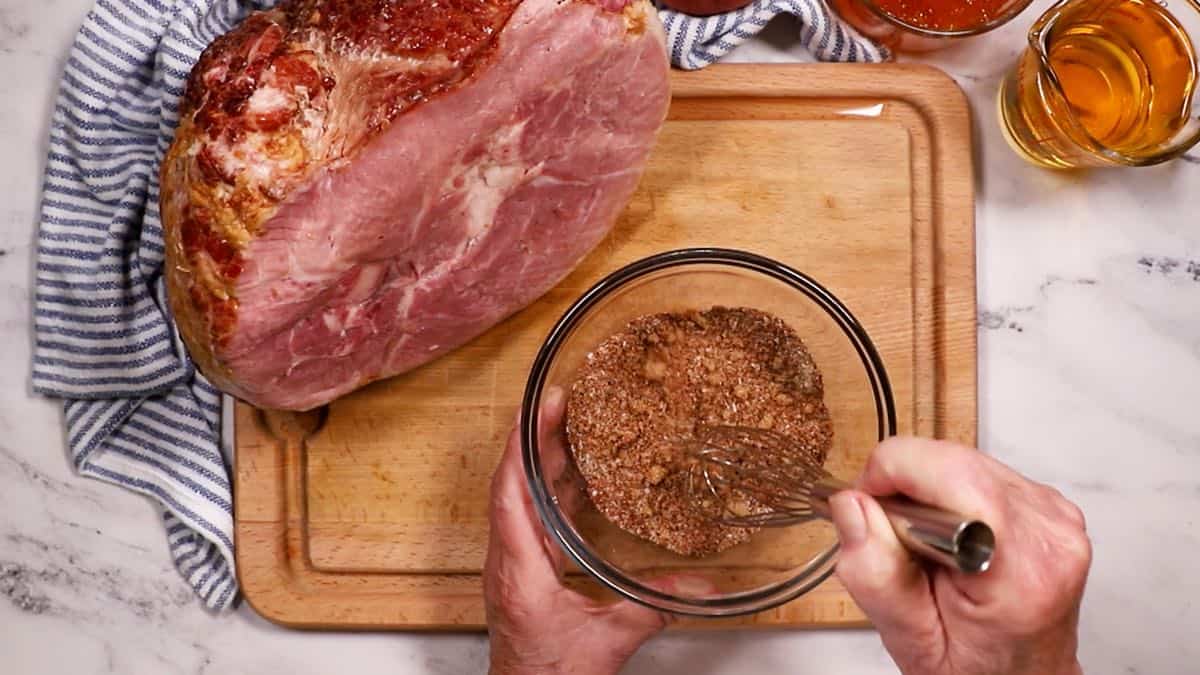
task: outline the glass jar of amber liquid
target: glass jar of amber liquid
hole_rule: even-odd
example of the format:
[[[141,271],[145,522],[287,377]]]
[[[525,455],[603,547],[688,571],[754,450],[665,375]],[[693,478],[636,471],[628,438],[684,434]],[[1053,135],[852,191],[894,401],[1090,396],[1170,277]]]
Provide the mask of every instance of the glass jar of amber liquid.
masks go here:
[[[1200,1],[1174,0],[1172,7],[1149,0],[1063,0],[1049,10],[1030,30],[1028,47],[1001,84],[998,99],[1001,124],[1009,144],[1024,158],[1043,167],[1058,168],[1152,165],[1180,156],[1200,140],[1200,111],[1195,98],[1198,69],[1192,38],[1200,35]]]
[[[838,15],[864,35],[894,50],[910,52],[932,51],[949,45],[958,40],[990,31],[1006,23],[1018,15],[1030,4],[1031,0],[829,0],[829,4]]]

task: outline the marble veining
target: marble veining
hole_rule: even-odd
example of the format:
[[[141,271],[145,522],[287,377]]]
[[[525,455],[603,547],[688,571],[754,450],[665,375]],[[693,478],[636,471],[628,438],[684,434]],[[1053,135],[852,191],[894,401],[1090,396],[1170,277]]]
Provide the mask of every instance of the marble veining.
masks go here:
[[[981,443],[987,451],[1040,480],[1053,484],[1084,508],[1097,553],[1083,609],[1080,652],[1089,675],[1193,672],[1200,661],[1200,577],[1194,570],[1200,551],[1200,418],[1195,405],[1200,378],[1200,152],[1161,167],[1070,175],[1028,167],[1009,150],[997,130],[995,87],[1023,45],[1023,32],[1049,0],[1039,0],[1016,23],[974,41],[921,59],[944,68],[962,85],[972,104],[976,144]],[[261,620],[248,606],[218,617],[204,611],[169,562],[158,510],[139,497],[74,475],[65,453],[59,406],[29,394],[31,246],[49,112],[70,40],[93,0],[6,0],[0,13],[0,275],[0,538],[0,672],[19,675],[51,673],[181,674],[214,673],[483,673],[488,655],[483,636],[307,633],[284,630]],[[872,675],[895,672],[876,636],[868,631],[673,634],[656,640],[636,656],[627,672],[700,675],[771,673]],[[783,17],[729,60],[772,62],[806,60],[793,41],[794,24]]]

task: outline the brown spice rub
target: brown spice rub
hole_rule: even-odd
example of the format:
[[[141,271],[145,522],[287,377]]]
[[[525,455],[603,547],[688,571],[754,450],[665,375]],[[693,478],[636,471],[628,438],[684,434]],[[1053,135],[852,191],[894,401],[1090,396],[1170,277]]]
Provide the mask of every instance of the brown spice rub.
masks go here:
[[[715,307],[701,312],[655,314],[635,319],[592,351],[573,385],[566,411],[567,438],[595,507],[620,528],[680,554],[698,556],[716,553],[748,540],[753,530],[713,524],[707,515],[727,505],[699,500],[688,488],[690,462],[680,447],[703,425],[736,425],[770,429],[796,440],[799,450],[823,463],[832,442],[832,426],[824,401],[821,373],[798,335],[780,319],[754,309]]]

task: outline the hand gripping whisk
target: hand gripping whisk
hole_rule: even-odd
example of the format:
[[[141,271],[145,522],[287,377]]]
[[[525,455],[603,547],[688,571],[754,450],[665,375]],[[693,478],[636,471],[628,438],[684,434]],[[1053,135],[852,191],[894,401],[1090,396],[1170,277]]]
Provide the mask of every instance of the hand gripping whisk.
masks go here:
[[[687,449],[693,461],[688,483],[694,496],[701,497],[705,491],[722,505],[720,513],[713,515],[714,522],[736,527],[786,527],[819,518],[830,519],[829,497],[851,486],[835,478],[804,453],[796,451],[797,444],[785,436],[771,431],[747,427],[716,426],[702,429],[697,438],[687,443]],[[912,552],[933,561],[970,574],[985,572],[990,565],[995,547],[994,533],[986,523],[947,511],[924,505],[903,497],[876,498],[887,515],[900,541]]]

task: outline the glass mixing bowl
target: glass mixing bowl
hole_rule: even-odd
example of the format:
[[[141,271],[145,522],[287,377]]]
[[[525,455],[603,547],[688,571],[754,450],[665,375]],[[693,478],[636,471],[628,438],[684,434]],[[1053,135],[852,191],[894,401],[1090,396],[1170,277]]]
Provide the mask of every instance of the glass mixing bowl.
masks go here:
[[[833,421],[834,439],[825,467],[837,477],[851,481],[860,471],[869,453],[880,440],[896,432],[896,416],[893,396],[882,360],[863,327],[840,301],[817,281],[779,262],[747,252],[706,248],[670,251],[637,261],[603,279],[580,297],[557,322],[535,358],[524,395],[521,422],[524,467],[535,506],[547,530],[573,562],[606,587],[627,598],[664,611],[697,616],[729,616],[762,611],[794,599],[819,585],[832,573],[838,548],[833,526],[820,519],[785,528],[762,529],[747,542],[710,557],[695,558],[679,555],[618,529],[591,506],[585,482],[574,467],[561,422],[553,429],[542,420],[543,402],[551,386],[568,391],[589,352],[636,317],[652,313],[707,309],[713,306],[748,307],[774,314],[798,332],[823,375],[826,405]],[[664,576],[690,577],[691,583],[661,583]]]

